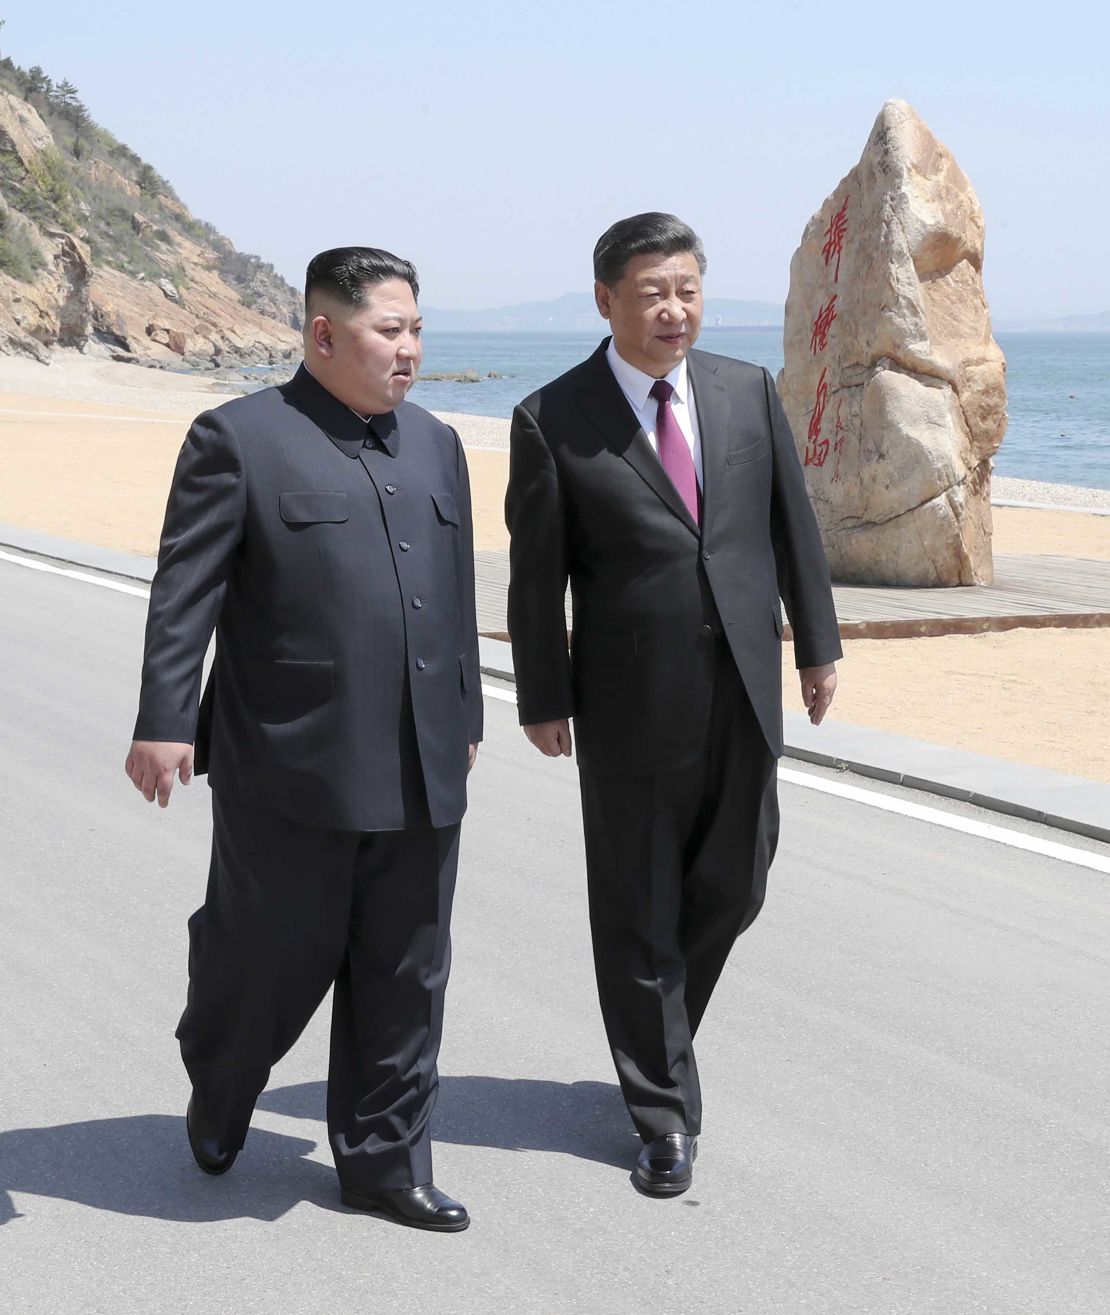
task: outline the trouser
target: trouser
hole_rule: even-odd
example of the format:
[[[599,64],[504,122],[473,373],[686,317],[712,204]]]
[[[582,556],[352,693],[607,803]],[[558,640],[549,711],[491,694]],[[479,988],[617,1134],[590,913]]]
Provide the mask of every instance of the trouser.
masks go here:
[[[779,827],[775,759],[767,745],[727,645],[720,638],[715,663],[712,708],[703,753],[680,767],[644,777],[599,777],[586,770],[580,771],[593,951],[601,1011],[624,1097],[636,1128],[645,1142],[670,1132],[700,1133],[703,1104],[692,1042],[736,936],[752,924],[762,905]]]
[[[330,1139],[341,1184],[352,1189],[400,1188],[432,1182],[429,1122],[438,1086],[437,1063],[450,958],[449,926],[458,855],[459,825],[367,833],[320,830],[251,808],[213,791],[213,848],[205,905],[190,918],[189,998],[176,1034],[199,1108],[226,1151],[242,1147],[257,1097],[265,1086],[272,1066],[290,1049],[334,982],[327,1112]]]

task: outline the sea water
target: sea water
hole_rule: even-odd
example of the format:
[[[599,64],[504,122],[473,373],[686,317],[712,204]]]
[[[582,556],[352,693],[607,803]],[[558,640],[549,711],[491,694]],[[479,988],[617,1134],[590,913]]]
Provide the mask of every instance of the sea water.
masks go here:
[[[1110,489],[1110,334],[1000,333],[996,337],[1006,357],[1009,422],[1006,436],[994,462],[998,475]],[[432,410],[509,418],[517,401],[587,357],[601,339],[602,333],[576,332],[504,332],[426,332],[423,372],[456,373],[472,370],[483,376],[478,384],[418,380],[410,399]],[[708,351],[752,361],[777,374],[783,363],[781,330],[706,329],[697,345]]]

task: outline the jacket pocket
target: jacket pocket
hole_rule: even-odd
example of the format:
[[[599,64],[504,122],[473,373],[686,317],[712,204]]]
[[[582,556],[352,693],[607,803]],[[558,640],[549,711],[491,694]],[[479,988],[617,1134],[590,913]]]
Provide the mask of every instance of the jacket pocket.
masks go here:
[[[263,699],[267,704],[306,711],[328,702],[332,696],[334,684],[334,663],[330,660],[311,660],[277,659],[263,664],[258,674]]]
[[[468,666],[466,655],[459,655],[460,677],[460,687],[462,695],[466,695],[469,689]]]
[[[342,523],[349,519],[347,494],[343,492],[321,491],[292,491],[279,493],[279,512],[282,520],[289,524],[324,523]]]
[[[439,518],[443,523],[450,524],[457,527],[460,522],[458,507],[454,497],[444,492],[433,492],[431,496]]]
[[[759,440],[754,443],[728,451],[726,455],[726,462],[729,467],[747,463],[760,458],[768,453],[770,449],[769,444],[766,440]]]

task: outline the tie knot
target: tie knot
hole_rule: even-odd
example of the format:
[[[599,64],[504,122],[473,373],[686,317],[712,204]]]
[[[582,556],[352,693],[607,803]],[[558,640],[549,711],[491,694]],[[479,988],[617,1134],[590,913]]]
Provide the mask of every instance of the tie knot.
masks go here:
[[[674,392],[673,385],[664,379],[659,379],[654,382],[650,391],[650,395],[663,403],[669,402]]]

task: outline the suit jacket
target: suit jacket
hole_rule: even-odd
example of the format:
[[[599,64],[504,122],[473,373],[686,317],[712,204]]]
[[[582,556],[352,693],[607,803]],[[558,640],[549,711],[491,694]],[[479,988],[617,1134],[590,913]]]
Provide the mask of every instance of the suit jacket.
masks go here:
[[[468,744],[482,738],[482,712],[475,613],[470,495],[464,452],[454,431],[409,402],[374,422],[380,440],[366,448],[367,426],[301,368],[290,383],[229,402],[196,418],[184,443],[171,487],[149,609],[136,739],[196,742],[197,771],[207,770],[211,785],[255,806],[321,828],[368,831],[408,826],[403,785],[422,776],[433,826],[456,823],[465,810]],[[216,648],[211,678],[198,719],[202,663],[215,626]]]
[[[695,350],[687,356],[703,451],[704,503],[700,532],[635,418],[605,359],[606,340],[590,358],[519,404],[513,418],[506,517],[512,538],[508,615],[522,724],[574,716],[580,764],[598,774],[643,774],[674,765],[701,752],[710,711],[715,634],[724,633],[769,748],[782,753],[781,674],[782,598],[793,626],[798,667],[830,663],[841,654],[828,570],[792,436],[769,373],[755,365]],[[573,599],[573,644],[568,654],[563,606],[568,576]]]

